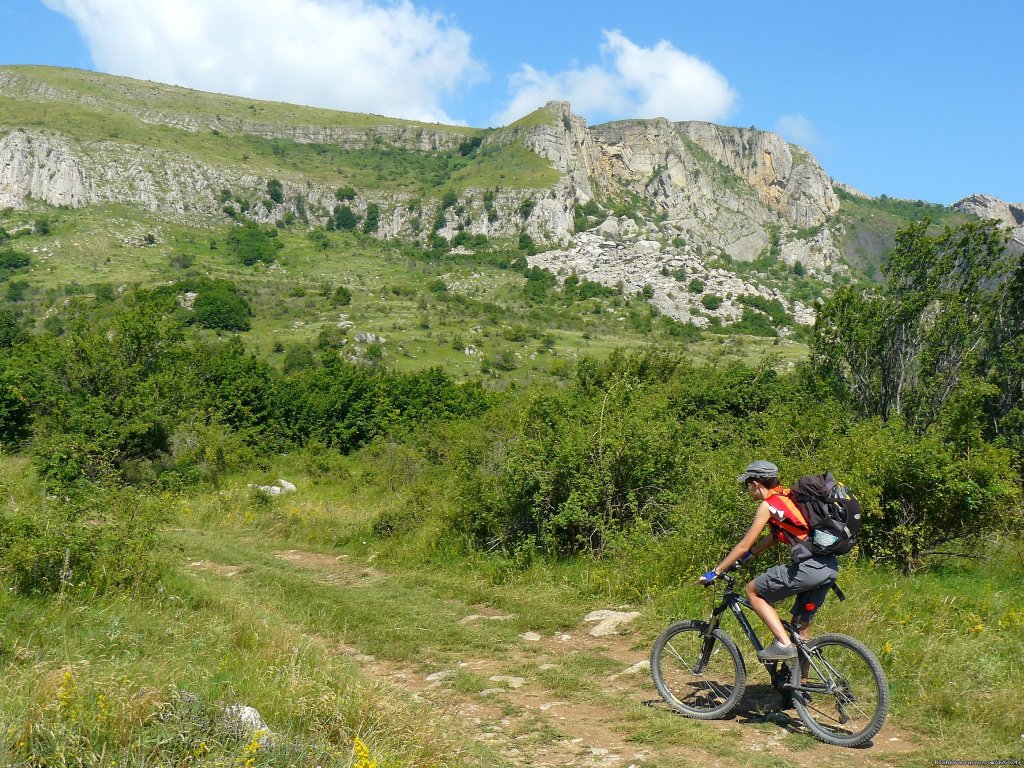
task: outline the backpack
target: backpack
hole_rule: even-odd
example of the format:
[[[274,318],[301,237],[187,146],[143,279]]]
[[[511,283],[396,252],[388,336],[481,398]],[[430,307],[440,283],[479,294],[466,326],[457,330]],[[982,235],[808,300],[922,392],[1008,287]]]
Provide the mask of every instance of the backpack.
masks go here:
[[[802,477],[794,483],[791,489],[791,496],[802,512],[810,528],[808,544],[812,552],[819,555],[836,555],[848,553],[856,545],[861,523],[861,512],[859,503],[846,486],[837,482],[831,472],[820,475],[810,475]]]

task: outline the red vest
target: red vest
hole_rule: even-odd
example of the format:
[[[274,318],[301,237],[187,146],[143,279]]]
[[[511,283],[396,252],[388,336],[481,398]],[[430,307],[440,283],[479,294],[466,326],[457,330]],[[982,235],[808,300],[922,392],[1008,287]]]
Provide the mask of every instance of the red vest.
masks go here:
[[[773,489],[773,494],[765,500],[769,506],[771,514],[770,523],[773,534],[778,541],[792,545],[807,538],[810,529],[805,517],[796,504],[790,497],[790,490],[780,487]]]

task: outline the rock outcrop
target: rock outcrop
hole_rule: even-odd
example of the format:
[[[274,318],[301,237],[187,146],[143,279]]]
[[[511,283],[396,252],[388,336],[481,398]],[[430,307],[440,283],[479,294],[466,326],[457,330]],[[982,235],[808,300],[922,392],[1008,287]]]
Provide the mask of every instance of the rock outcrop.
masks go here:
[[[618,121],[590,127],[565,102],[555,101],[509,127],[476,135],[481,153],[522,152],[524,147],[550,163],[558,178],[543,189],[511,185],[464,186],[454,205],[429,196],[362,188],[349,204],[359,216],[373,204],[380,209],[377,237],[426,241],[434,232],[450,240],[460,233],[515,239],[524,233],[552,250],[531,257],[531,263],[647,295],[664,314],[701,325],[736,321],[743,313],[742,296],[777,299],[798,323],[813,322],[812,310],[756,283],[755,272],[744,278],[721,266],[770,256],[823,277],[839,263],[842,232],[833,182],[810,154],[774,133],[695,122],[673,122],[663,119]],[[255,165],[203,162],[186,152],[111,135],[102,139],[79,136],[58,124],[29,130],[4,125],[0,115],[0,205],[20,207],[32,199],[58,206],[79,207],[95,203],[126,203],[168,218],[195,224],[224,222],[225,191],[250,202],[230,211],[267,224],[293,217],[314,226],[326,224],[337,201],[333,183],[283,166],[271,172],[282,184],[279,204],[267,199],[269,174]],[[296,112],[295,126],[259,119],[260,109],[253,102],[253,118],[241,115],[237,103],[220,115],[214,107],[228,98],[90,73],[77,74],[90,88],[57,87],[21,68],[0,68],[0,95],[42,103],[68,103],[115,112],[141,123],[194,133],[206,131],[359,148],[390,146],[424,152],[465,151],[466,130],[367,116],[337,116],[333,124],[327,111]],[[684,288],[676,277],[684,273],[703,282],[718,304]],[[1018,217],[1022,206],[995,206],[977,196],[961,203]],[[155,97],[147,100],[132,90],[142,88]],[[189,113],[189,98],[204,106]],[[266,111],[279,121],[288,111]],[[584,206],[600,216],[580,216]]]
[[[1009,203],[989,195],[983,194],[973,194],[958,201],[951,207],[964,213],[975,215],[983,219],[994,219],[1004,224],[1009,228],[1011,245],[1024,249],[1024,203]]]
[[[719,267],[711,267],[692,250],[664,244],[655,229],[643,229],[630,219],[610,219],[594,230],[574,235],[569,248],[546,251],[528,258],[530,265],[548,269],[563,281],[571,275],[607,286],[619,287],[626,296],[642,294],[664,315],[705,329],[715,317],[725,325],[738,321],[743,315],[745,298],[757,297],[766,301],[776,300],[796,324],[812,325],[815,317],[813,309],[795,300],[791,300],[777,289],[767,288],[760,284],[756,273],[745,279],[730,271]],[[787,327],[777,329],[783,336],[790,332]],[[715,298],[708,303],[705,296]]]

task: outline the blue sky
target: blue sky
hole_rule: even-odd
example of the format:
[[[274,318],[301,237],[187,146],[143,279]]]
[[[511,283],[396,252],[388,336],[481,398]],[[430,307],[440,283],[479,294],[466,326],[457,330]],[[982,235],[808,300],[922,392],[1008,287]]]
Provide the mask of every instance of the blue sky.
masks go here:
[[[770,3],[612,2],[606,0],[502,3],[479,0],[165,0],[0,0],[0,63],[78,67],[254,97],[481,126],[500,124],[553,98],[568,98],[587,121],[662,116],[777,130],[812,151],[830,175],[868,193],[949,203],[975,191],[1024,202],[1024,86],[1018,53],[1024,16],[1019,0],[968,4],[948,2]]]

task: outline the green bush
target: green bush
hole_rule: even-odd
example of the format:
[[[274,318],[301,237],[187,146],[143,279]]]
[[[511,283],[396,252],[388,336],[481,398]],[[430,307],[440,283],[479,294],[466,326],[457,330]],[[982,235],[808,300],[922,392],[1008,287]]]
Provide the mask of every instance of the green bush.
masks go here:
[[[468,448],[460,460],[460,513],[454,525],[484,547],[514,551],[528,548],[558,556],[603,549],[610,533],[641,519],[663,524],[682,470],[675,447],[678,425],[664,413],[668,403],[659,396],[623,385],[610,390],[604,399],[575,399],[569,394],[552,390],[537,390],[503,418],[522,427],[516,435]]]
[[[550,290],[557,284],[557,280],[553,274],[548,270],[537,267],[532,267],[525,272],[526,282],[524,288],[524,292],[527,299],[532,302],[543,302],[546,298]]]
[[[258,261],[268,265],[274,263],[283,245],[278,239],[277,229],[273,227],[265,227],[250,221],[246,221],[240,226],[231,229],[225,239],[229,250],[243,265],[252,266]]]
[[[273,178],[267,181],[266,188],[267,195],[273,203],[280,204],[284,202],[283,184],[277,179]]]
[[[700,279],[695,278],[690,281],[688,288],[689,292],[695,294],[699,294],[703,293],[705,289],[705,285]]]
[[[345,286],[338,286],[335,290],[332,296],[332,301],[339,306],[348,306],[352,300],[352,295],[350,289]]]
[[[366,216],[363,225],[363,232],[370,234],[377,232],[379,228],[380,218],[380,208],[378,204],[370,202],[367,206]]]
[[[210,286],[200,290],[194,304],[194,319],[196,324],[203,328],[240,331],[250,331],[252,311],[250,304],[238,291],[234,285],[226,281],[210,281]]]
[[[348,231],[355,230],[359,223],[359,218],[348,205],[336,205],[333,214],[333,228],[339,231]]]
[[[24,595],[50,595],[58,593],[103,593],[115,591],[140,591],[153,587],[165,569],[165,557],[158,546],[158,530],[168,517],[159,499],[125,490],[94,489],[89,496],[73,503],[54,498],[42,503],[24,499],[13,511],[10,507],[0,512],[0,574],[12,590]]]
[[[701,301],[702,305],[709,311],[713,311],[719,308],[722,303],[721,297],[711,294],[706,294],[702,296]]]
[[[31,263],[30,255],[22,253],[11,248],[0,248],[0,271],[11,271],[28,267]]]

